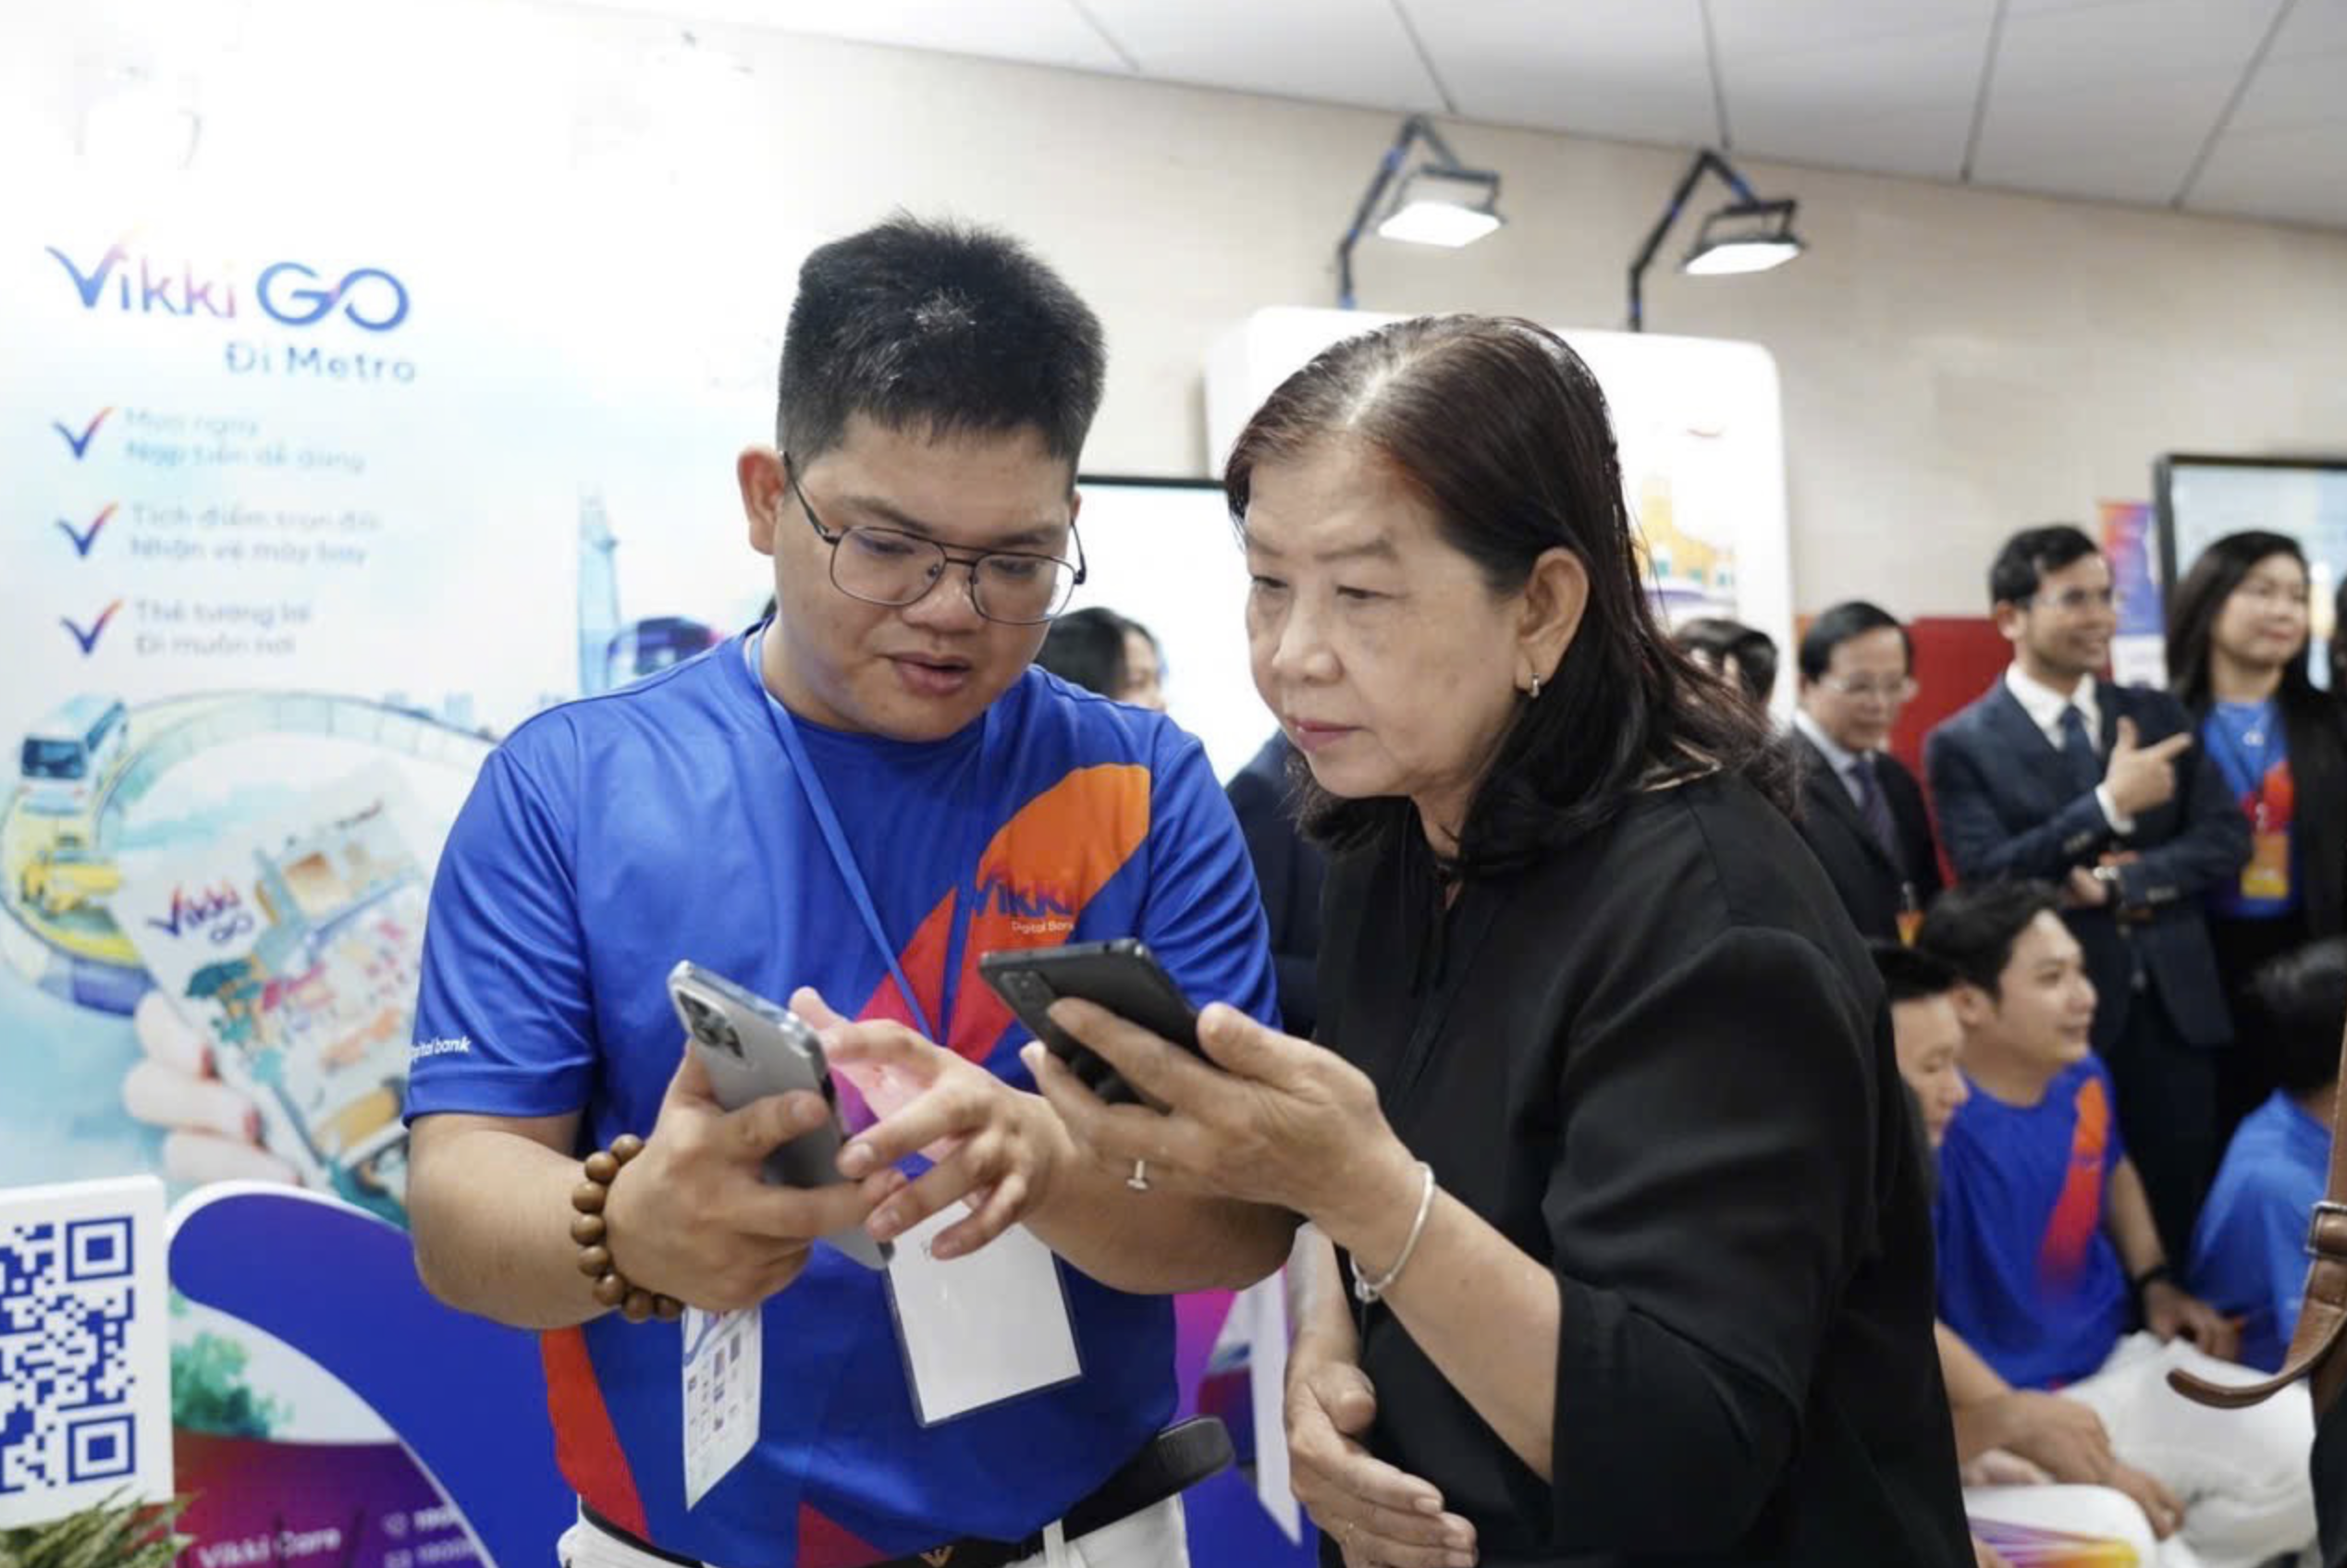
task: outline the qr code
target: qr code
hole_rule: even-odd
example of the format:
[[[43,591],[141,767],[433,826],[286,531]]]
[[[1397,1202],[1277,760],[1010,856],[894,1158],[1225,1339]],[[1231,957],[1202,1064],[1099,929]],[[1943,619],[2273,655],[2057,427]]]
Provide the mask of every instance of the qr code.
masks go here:
[[[134,1400],[139,1390],[130,1346],[138,1300],[134,1286],[134,1246],[141,1228],[129,1214],[0,1224],[0,1497],[102,1482],[125,1483],[140,1473]]]

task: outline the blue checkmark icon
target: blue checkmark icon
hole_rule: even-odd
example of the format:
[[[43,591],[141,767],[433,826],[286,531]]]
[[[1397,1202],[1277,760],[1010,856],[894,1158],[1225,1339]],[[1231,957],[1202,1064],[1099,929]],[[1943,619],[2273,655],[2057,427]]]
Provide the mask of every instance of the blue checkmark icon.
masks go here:
[[[68,618],[60,617],[60,623],[75,640],[85,656],[90,655],[110,622],[121,607],[123,601],[117,598],[104,608],[87,631]]]
[[[78,530],[68,521],[62,519],[55,520],[55,526],[66,534],[76,549],[78,557],[86,558],[98,535],[117,511],[117,504],[109,504],[89,525],[86,530]]]
[[[52,421],[53,427],[72,449],[74,459],[78,461],[83,458],[94,435],[113,410],[110,406],[101,410],[97,415],[90,421],[78,436],[61,422]]]

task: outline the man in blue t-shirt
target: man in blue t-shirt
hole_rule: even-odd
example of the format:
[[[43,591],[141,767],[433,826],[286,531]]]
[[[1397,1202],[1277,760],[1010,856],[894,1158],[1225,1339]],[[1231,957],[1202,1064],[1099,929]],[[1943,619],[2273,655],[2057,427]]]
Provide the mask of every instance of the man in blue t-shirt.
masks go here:
[[[2347,1023],[2347,938],[2333,937],[2306,946],[2273,961],[2258,973],[2251,990],[2260,1023],[2270,1037],[2282,1084],[2234,1133],[2195,1232],[2190,1273],[2193,1287],[2217,1306],[2243,1317],[2243,1362],[2268,1372],[2279,1372],[2296,1326],[2308,1268],[2306,1246],[2312,1212],[2327,1190],[2342,1023]]]
[[[2141,1181],[2125,1153],[2107,1071],[2090,1047],[2096,993],[2051,888],[2029,881],[1968,884],[1942,895],[1925,917],[1918,945],[1959,974],[1953,1000],[1964,1035],[1960,1058],[1972,1095],[1950,1121],[1942,1145],[1935,1218],[1942,1321],[2016,1388],[2058,1389],[2099,1416],[2115,1460],[2157,1479],[2182,1516],[2152,1519],[2162,1537],[2174,1530],[2180,1561],[2248,1567],[2313,1542],[2315,1523],[2307,1474],[2313,1419],[2303,1390],[2249,1412],[2216,1412],[2172,1392],[2165,1374],[2180,1366],[2217,1381],[2252,1381],[2230,1358],[2238,1344],[2232,1325],[2173,1281]]]
[[[1138,936],[1192,997],[1275,1017],[1264,925],[1241,837],[1197,742],[1159,717],[1075,692],[1028,664],[1083,572],[1073,475],[1103,377],[1099,323],[1054,273],[1001,236],[901,218],[812,252],[801,272],[781,366],[778,447],[745,450],[737,466],[751,546],[771,559],[777,614],[764,626],[633,687],[539,715],[489,759],[448,842],[430,907],[411,1098],[417,1264],[435,1293],[466,1310],[541,1331],[556,1450],[583,1506],[559,1553],[568,1568],[707,1561],[738,1568],[1069,1562],[1071,1539],[1092,1568],[1182,1568],[1181,1456],[1152,1439],[1174,1410],[1172,1291],[1251,1283],[1284,1260],[1292,1217],[1164,1189],[1082,1158],[1014,1053],[1025,1035],[976,973],[988,950]],[[764,1184],[764,1158],[829,1116],[807,1092],[721,1109],[672,1012],[664,980],[685,959],[800,1011],[886,1125],[922,1128],[922,1156],[877,1169],[862,1136],[837,1161],[859,1179],[808,1190]],[[741,1316],[687,1346],[674,1323],[632,1321],[663,1298]],[[897,1246],[886,1275],[812,1241],[859,1228]],[[851,1017],[909,1025],[877,1057]],[[624,1162],[581,1158],[642,1137]]]

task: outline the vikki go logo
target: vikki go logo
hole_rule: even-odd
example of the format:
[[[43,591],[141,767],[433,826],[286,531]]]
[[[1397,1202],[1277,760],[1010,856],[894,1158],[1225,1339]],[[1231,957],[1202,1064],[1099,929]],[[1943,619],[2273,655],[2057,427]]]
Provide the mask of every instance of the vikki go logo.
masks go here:
[[[233,319],[238,315],[239,291],[234,280],[201,274],[192,261],[166,262],[131,251],[127,239],[111,244],[94,263],[85,265],[56,246],[43,247],[68,276],[85,311],[111,308],[128,313]],[[366,332],[389,332],[407,318],[412,301],[402,281],[386,270],[371,265],[350,269],[328,286],[320,273],[301,262],[279,261],[262,269],[253,279],[250,295],[264,315],[289,326],[308,326],[337,313]]]
[[[253,928],[255,922],[233,884],[224,881],[213,888],[197,889],[192,894],[183,886],[174,888],[166,918],[149,917],[147,924],[175,938],[186,932],[201,934],[215,943],[224,943]]]

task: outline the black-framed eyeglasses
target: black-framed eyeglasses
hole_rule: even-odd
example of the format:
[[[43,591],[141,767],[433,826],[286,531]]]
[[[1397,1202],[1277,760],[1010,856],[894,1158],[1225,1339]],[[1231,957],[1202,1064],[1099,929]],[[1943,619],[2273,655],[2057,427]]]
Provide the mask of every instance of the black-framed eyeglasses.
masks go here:
[[[786,483],[814,532],[831,550],[830,582],[844,594],[866,603],[899,607],[922,600],[954,564],[965,568],[967,591],[974,607],[983,619],[1006,624],[1033,625],[1050,621],[1063,612],[1086,573],[1081,544],[1070,524],[1076,561],[1022,551],[956,551],[918,534],[892,528],[858,524],[837,530],[825,526],[804,494],[788,452],[780,454]]]

